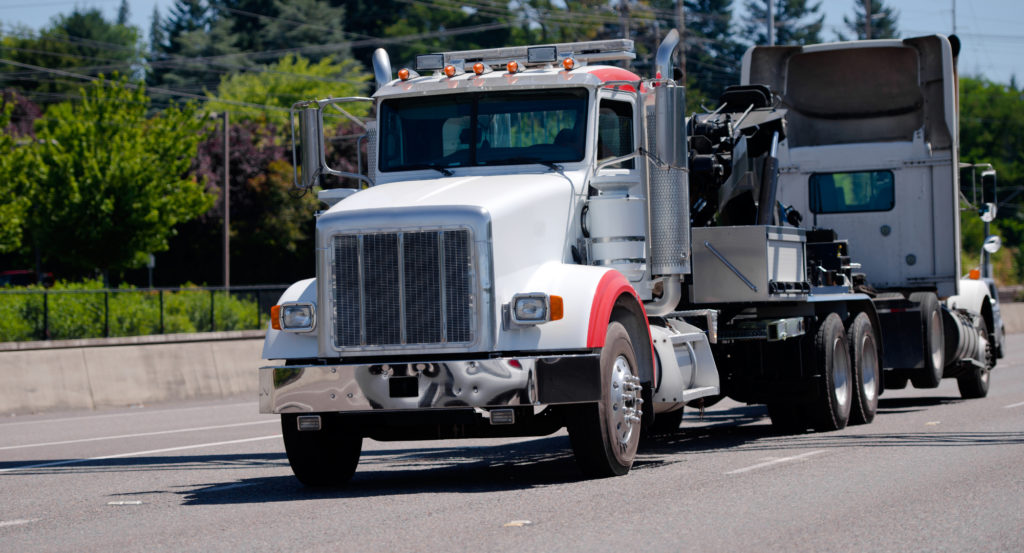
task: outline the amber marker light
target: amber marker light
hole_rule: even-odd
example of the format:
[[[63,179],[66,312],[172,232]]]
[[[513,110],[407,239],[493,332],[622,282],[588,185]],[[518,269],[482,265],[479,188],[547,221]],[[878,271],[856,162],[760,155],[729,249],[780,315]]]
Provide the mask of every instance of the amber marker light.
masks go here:
[[[401,80],[403,81],[407,81],[410,77],[410,73],[409,69],[405,68],[403,68],[398,71],[398,75]]]
[[[447,77],[451,78],[455,76],[456,74],[456,69],[454,65],[447,65],[444,69],[444,73]]]
[[[570,57],[571,58],[565,58],[562,63],[563,66],[565,70],[569,71],[573,69],[575,65],[575,61],[574,59]]]
[[[281,305],[275,305],[271,307],[271,325],[273,329],[278,330],[282,330],[280,322],[280,317]]]
[[[560,296],[552,295],[550,298],[550,320],[554,321],[563,319],[564,314],[564,309],[563,298]]]
[[[519,72],[519,64],[515,61],[511,61],[507,63],[507,71],[510,73],[515,73]]]
[[[973,280],[980,280],[981,276],[980,271],[979,269],[971,269],[969,272],[969,278]]]
[[[478,62],[473,65],[473,70],[476,75],[480,75],[484,73],[485,67],[483,63]]]

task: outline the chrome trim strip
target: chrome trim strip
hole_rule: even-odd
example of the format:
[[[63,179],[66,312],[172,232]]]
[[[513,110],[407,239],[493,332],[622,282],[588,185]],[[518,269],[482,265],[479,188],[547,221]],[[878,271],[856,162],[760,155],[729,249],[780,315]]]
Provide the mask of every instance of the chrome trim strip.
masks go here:
[[[600,401],[600,354],[578,354],[555,357],[520,357],[476,360],[338,365],[268,366],[259,368],[259,390],[260,412],[267,414],[290,413],[398,411],[461,407],[498,407],[578,403]]]

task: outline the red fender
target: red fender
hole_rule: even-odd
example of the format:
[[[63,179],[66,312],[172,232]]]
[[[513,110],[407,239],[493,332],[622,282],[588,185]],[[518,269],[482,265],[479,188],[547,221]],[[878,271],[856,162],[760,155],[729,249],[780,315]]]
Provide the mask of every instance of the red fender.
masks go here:
[[[607,329],[615,303],[624,294],[628,294],[633,297],[639,306],[644,318],[644,325],[650,326],[641,300],[632,286],[623,274],[613,269],[604,274],[597,286],[592,303],[588,327],[587,342],[587,348],[598,348],[603,347]],[[657,371],[656,355],[650,335],[649,327],[647,331],[649,345],[651,349],[652,370]],[[653,374],[655,381],[657,381],[657,374]]]

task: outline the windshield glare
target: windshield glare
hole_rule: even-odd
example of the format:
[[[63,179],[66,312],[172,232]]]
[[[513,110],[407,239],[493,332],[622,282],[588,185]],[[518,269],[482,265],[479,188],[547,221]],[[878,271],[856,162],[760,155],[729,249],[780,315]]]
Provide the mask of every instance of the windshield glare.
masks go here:
[[[428,168],[449,168],[546,162],[570,162],[583,160],[586,123],[587,90],[583,89],[548,90],[539,91],[513,91],[497,93],[467,93],[387,100],[382,103],[380,121],[380,170],[384,172]]]

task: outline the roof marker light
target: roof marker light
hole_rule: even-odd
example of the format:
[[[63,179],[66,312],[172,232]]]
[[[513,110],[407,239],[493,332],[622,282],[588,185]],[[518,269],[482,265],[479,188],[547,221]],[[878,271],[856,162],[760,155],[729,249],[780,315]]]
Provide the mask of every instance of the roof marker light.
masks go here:
[[[455,77],[457,73],[457,68],[453,65],[448,65],[444,67],[444,74],[449,78]]]
[[[409,69],[405,68],[403,68],[398,71],[398,77],[403,81],[407,81],[410,77],[410,73]]]
[[[484,73],[485,69],[486,68],[484,64],[480,62],[478,62],[473,65],[473,70],[476,75],[480,75]]]
[[[575,66],[575,60],[570,57],[563,59],[562,64],[566,71],[571,71]]]
[[[518,62],[514,61],[509,61],[506,66],[508,73],[517,73],[521,70]]]

